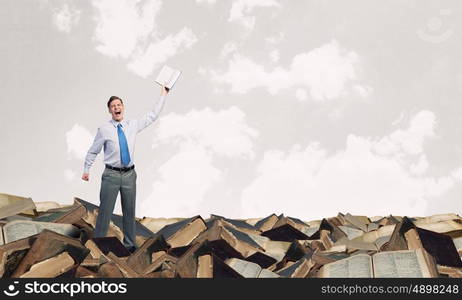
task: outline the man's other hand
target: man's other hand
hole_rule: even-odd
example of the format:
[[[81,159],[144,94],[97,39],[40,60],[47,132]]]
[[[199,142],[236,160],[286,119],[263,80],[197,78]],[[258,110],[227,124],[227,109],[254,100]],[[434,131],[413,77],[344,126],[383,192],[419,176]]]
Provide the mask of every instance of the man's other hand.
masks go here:
[[[89,173],[83,173],[82,178],[82,180],[87,181],[89,181]]]
[[[162,84],[161,91],[161,96],[164,96],[168,94],[169,90],[168,88],[167,88],[163,85]]]

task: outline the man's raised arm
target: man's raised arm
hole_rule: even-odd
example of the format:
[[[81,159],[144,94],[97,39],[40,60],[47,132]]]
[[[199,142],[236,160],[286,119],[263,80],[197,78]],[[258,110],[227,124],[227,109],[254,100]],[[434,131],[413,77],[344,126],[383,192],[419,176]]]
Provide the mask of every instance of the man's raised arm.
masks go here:
[[[137,132],[139,132],[144,129],[151,124],[158,118],[163,107],[165,103],[165,99],[167,94],[168,94],[169,90],[163,86],[161,88],[161,93],[160,98],[155,105],[152,111],[148,112],[143,118],[137,120]]]
[[[96,157],[100,152],[103,146],[104,142],[103,136],[102,136],[100,127],[98,130],[93,143],[87,153],[84,164],[84,171],[82,177],[83,180],[88,181],[89,179],[89,171],[96,158]]]

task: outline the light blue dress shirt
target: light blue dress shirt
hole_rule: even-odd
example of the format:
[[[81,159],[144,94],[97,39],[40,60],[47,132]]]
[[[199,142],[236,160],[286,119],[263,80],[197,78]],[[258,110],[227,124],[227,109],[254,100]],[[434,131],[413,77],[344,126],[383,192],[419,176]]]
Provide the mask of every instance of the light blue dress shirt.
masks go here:
[[[84,164],[84,173],[88,173],[97,156],[100,152],[103,147],[104,149],[104,163],[111,166],[120,168],[124,167],[121,162],[117,128],[118,122],[112,119],[99,127],[93,143],[87,153]],[[143,118],[134,120],[122,120],[121,125],[127,140],[131,161],[127,167],[134,165],[134,154],[136,138],[137,134],[155,121],[158,117],[165,103],[165,96],[161,96],[152,111],[148,112]]]

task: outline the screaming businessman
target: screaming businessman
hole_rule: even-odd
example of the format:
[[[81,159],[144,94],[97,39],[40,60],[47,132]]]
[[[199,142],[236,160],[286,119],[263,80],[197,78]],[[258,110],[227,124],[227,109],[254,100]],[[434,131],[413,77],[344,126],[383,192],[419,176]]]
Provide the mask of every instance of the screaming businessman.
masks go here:
[[[107,103],[108,110],[113,118],[99,127],[93,143],[87,153],[84,164],[84,171],[82,177],[84,181],[89,181],[89,170],[95,159],[104,147],[104,162],[106,167],[102,175],[102,179],[100,193],[100,205],[94,233],[94,237],[102,237],[106,236],[118,193],[120,192],[123,217],[123,231],[124,237],[123,242],[129,251],[133,252],[137,247],[136,243],[135,222],[136,184],[137,175],[135,170],[134,159],[134,149],[137,134],[155,121],[158,117],[164,105],[166,96],[169,90],[162,85],[160,98],[152,110],[141,119],[129,120],[124,120],[124,105],[122,99],[116,96],[110,97]]]

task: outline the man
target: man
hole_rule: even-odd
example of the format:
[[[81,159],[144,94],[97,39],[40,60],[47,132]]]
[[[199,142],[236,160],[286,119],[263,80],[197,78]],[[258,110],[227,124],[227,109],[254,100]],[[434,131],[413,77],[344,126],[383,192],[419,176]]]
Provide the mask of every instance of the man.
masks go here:
[[[100,205],[94,233],[94,237],[102,237],[106,236],[118,193],[120,190],[123,219],[123,232],[124,236],[123,243],[131,253],[136,249],[135,216],[136,190],[136,181],[137,175],[134,167],[134,152],[136,137],[137,134],[155,121],[158,117],[165,103],[165,97],[169,90],[162,85],[160,99],[155,105],[152,111],[148,112],[144,117],[138,120],[124,120],[124,105],[122,99],[116,96],[112,96],[107,103],[108,110],[113,118],[99,127],[95,139],[86,156],[84,164],[84,171],[82,177],[84,181],[89,181],[89,170],[102,148],[104,148],[104,162],[106,167],[102,175],[102,179],[100,193]]]

